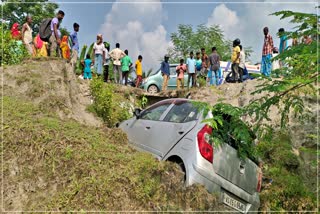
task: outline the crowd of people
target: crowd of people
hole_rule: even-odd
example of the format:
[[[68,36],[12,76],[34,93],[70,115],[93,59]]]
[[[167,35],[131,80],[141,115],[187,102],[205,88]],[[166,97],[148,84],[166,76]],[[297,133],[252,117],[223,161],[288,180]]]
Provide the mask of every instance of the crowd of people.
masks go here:
[[[56,16],[49,21],[50,34],[46,41],[41,34],[41,28],[37,35],[33,38],[32,23],[32,17],[28,15],[20,32],[18,23],[14,23],[11,29],[12,38],[19,40],[25,45],[26,49],[31,56],[58,56],[69,60],[74,67],[78,59],[79,49],[78,34],[80,26],[77,22],[73,24],[73,32],[69,35],[62,36],[60,29],[61,23],[65,15],[64,11],[59,10]],[[143,58],[140,54],[134,64],[128,54],[128,50],[124,51],[120,49],[120,44],[116,43],[115,48],[110,51],[110,47],[108,43],[103,41],[103,34],[98,34],[94,44],[92,56],[88,55],[81,62],[83,66],[83,79],[92,79],[92,66],[98,76],[102,76],[105,82],[109,82],[109,66],[112,61],[114,82],[118,84],[122,84],[127,85],[129,73],[135,69],[137,78],[135,83],[136,87],[140,87],[142,80],[142,60]],[[177,81],[177,89],[184,88],[184,77],[186,73],[188,77],[187,87],[197,87],[197,78],[201,77],[205,77],[207,85],[213,84],[218,85],[221,77],[220,56],[216,47],[212,47],[212,52],[208,57],[204,47],[194,55],[192,50],[187,59],[180,59],[180,64],[176,67]],[[279,28],[278,33],[280,40],[279,49],[274,46],[273,39],[269,32],[268,26],[263,29],[264,37],[264,41],[262,50],[261,71],[262,74],[269,77],[272,71],[286,65],[283,62],[271,59],[288,48],[288,41],[284,28]],[[233,47],[231,57],[231,77],[230,82],[243,82],[243,76],[245,69],[246,55],[239,39],[233,40]],[[165,55],[164,60],[161,64],[160,68],[163,78],[162,90],[166,91],[170,77],[169,55]],[[312,43],[312,38],[307,35],[300,42],[307,44]],[[293,39],[292,44],[293,46],[298,44],[298,39]],[[216,81],[212,83],[212,78]]]

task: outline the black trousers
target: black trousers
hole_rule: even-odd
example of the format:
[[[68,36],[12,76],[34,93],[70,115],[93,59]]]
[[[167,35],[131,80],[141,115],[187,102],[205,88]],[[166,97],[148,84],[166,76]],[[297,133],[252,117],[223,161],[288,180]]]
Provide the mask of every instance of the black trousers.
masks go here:
[[[104,82],[107,82],[108,80],[109,69],[109,65],[104,65],[104,74],[103,72],[104,78]]]
[[[239,63],[232,63],[231,69],[232,71],[232,75],[233,81],[238,81],[239,67]]]
[[[123,74],[123,78],[125,79],[125,85],[127,85],[128,81],[129,71],[123,71],[122,76]]]
[[[190,81],[192,77],[192,87],[196,87],[196,73],[188,73],[188,87],[187,85],[188,89],[190,85]]]
[[[240,67],[239,66],[238,72],[239,70],[239,82],[243,82],[243,77],[244,69]]]

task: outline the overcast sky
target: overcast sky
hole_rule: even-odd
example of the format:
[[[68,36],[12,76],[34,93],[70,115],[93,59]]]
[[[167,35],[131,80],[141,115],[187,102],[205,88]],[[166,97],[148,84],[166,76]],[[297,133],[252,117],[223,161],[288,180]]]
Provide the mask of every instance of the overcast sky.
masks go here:
[[[313,0],[297,1],[293,0],[287,1],[258,1],[222,1],[213,3],[208,1],[199,2],[186,0],[182,1],[138,0],[128,1],[118,0],[109,2],[99,1],[94,2],[77,0],[75,3],[71,0],[65,1],[61,0],[52,2],[59,2],[60,7],[66,14],[62,26],[67,27],[71,32],[73,22],[78,22],[80,25],[79,37],[80,45],[93,43],[98,33],[102,33],[105,41],[109,41],[112,49],[118,41],[121,45],[121,49],[129,49],[129,55],[134,61],[140,53],[144,58],[143,64],[144,70],[158,67],[159,61],[167,51],[167,48],[171,45],[170,40],[170,34],[176,31],[178,24],[190,24],[195,27],[200,24],[212,25],[213,24],[219,24],[224,31],[226,38],[233,40],[239,37],[243,46],[251,46],[254,52],[251,58],[253,63],[260,61],[263,39],[262,28],[267,25],[276,45],[280,44],[276,34],[279,28],[291,29],[294,26],[287,20],[280,20],[275,16],[269,16],[270,13],[281,10],[290,10],[304,12],[317,13],[315,7],[317,2]]]

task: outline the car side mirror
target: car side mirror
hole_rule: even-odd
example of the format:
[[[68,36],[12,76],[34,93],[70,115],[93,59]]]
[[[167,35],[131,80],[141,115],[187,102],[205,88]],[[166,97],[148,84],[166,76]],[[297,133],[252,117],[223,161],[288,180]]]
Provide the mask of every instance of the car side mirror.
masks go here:
[[[140,118],[140,114],[142,110],[140,108],[136,108],[135,107],[134,114],[136,117],[136,119],[139,119]]]

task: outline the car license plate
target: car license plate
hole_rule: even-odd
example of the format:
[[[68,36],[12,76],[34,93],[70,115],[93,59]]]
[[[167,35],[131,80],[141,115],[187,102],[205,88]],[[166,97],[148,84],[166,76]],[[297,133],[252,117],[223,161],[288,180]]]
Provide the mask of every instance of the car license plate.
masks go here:
[[[247,212],[246,211],[246,208],[245,204],[244,204],[233,198],[228,195],[229,194],[224,193],[223,202],[229,206],[243,213]]]

